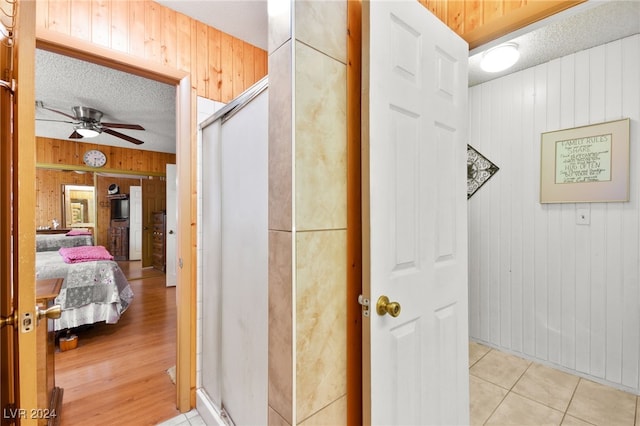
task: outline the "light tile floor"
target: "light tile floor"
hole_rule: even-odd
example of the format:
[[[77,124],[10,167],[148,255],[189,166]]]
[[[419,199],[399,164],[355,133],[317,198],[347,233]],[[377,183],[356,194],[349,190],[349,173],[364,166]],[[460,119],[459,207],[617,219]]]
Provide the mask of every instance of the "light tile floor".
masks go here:
[[[470,416],[472,425],[576,425],[599,425],[606,426],[619,425],[640,426],[640,402],[638,396],[625,392],[496,350],[472,341],[469,346],[470,366]]]
[[[469,343],[470,384],[470,415],[471,425],[512,425],[523,426],[527,425],[600,426],[640,426],[640,397],[628,393],[496,350],[475,342]],[[195,409],[162,423],[158,426],[205,426],[204,422]]]

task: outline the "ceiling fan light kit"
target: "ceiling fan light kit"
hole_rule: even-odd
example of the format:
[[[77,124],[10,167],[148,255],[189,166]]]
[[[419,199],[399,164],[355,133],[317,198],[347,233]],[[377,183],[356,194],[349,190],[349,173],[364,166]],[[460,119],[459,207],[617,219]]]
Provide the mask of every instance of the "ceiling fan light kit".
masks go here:
[[[112,123],[100,122],[104,114],[100,111],[90,107],[76,106],[72,107],[73,116],[69,114],[44,106],[43,101],[36,101],[36,107],[57,113],[73,120],[72,122],[60,120],[62,122],[73,124],[74,128],[73,133],[67,138],[72,139],[78,139],[95,137],[103,133],[111,135],[138,145],[145,143],[138,139],[112,129],[117,128],[135,130],[146,130],[138,124]],[[46,121],[59,121],[57,120],[39,119]]]
[[[98,136],[101,132],[101,131],[91,124],[89,123],[84,122],[79,125],[80,126],[75,127],[75,131],[83,137],[85,137],[89,138]]]

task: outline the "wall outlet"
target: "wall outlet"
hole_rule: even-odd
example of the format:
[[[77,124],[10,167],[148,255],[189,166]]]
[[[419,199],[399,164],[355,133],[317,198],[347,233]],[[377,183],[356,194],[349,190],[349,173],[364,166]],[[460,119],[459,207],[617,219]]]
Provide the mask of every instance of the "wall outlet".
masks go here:
[[[579,225],[589,225],[590,223],[590,210],[585,208],[576,209],[577,215],[576,223]]]

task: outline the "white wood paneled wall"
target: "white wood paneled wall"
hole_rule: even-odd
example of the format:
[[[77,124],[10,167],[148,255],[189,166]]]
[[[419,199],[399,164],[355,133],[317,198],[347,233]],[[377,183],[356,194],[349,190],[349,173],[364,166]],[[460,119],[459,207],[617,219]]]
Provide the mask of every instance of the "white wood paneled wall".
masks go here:
[[[640,57],[640,34],[573,54],[469,89],[470,128],[469,143],[501,168],[469,201],[469,243],[470,337],[477,340],[639,393],[640,341],[640,187],[639,183]],[[631,118],[630,163],[630,202],[621,203],[539,204],[540,133],[614,120]],[[578,208],[590,212],[590,224],[577,224]]]

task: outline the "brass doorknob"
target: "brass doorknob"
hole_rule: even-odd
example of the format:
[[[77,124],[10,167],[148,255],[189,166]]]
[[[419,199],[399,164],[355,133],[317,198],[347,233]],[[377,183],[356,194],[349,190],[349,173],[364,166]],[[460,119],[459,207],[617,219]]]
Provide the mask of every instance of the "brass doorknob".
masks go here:
[[[13,313],[6,317],[0,317],[0,328],[11,325],[12,326],[17,323],[17,319],[14,311]]]
[[[40,320],[45,317],[49,319],[58,319],[61,317],[62,309],[60,305],[54,305],[46,309],[41,309],[37,306],[36,309],[37,319]]]
[[[391,317],[398,317],[401,311],[401,305],[397,302],[390,302],[388,296],[380,296],[377,302],[376,307],[377,313],[382,316],[388,313]]]

